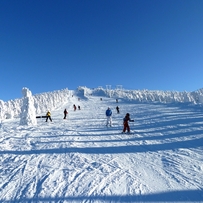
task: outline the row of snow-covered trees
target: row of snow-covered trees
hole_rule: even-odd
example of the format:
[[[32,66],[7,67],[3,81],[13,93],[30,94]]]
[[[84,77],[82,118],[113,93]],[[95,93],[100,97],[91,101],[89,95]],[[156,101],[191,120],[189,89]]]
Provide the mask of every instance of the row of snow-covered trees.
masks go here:
[[[36,114],[46,113],[47,109],[52,110],[59,107],[65,103],[66,103],[70,95],[70,91],[68,89],[64,89],[62,90],[44,93],[33,95],[34,105],[34,106],[36,110]],[[0,118],[1,120],[6,119],[8,119],[20,116],[23,105],[23,99],[24,98],[20,99],[11,100],[7,102],[0,100]]]
[[[128,90],[122,90],[118,91],[113,91],[109,92],[110,95],[114,97],[126,98],[128,99],[137,101],[142,102],[152,102],[171,103],[175,103],[173,102],[180,103],[192,103],[194,104],[201,103],[202,99],[202,96],[197,92],[186,92],[166,91],[157,91],[141,90],[143,91],[136,90],[132,91]]]
[[[163,91],[137,90],[113,89],[96,88],[92,89],[85,87],[80,87],[75,91],[71,91],[67,89],[33,95],[35,110],[36,108],[36,114],[46,113],[47,110],[53,110],[57,108],[66,103],[67,103],[68,99],[72,94],[76,94],[80,96],[84,96],[86,98],[91,95],[92,96],[101,96],[101,97],[105,96],[112,97],[134,101],[139,102],[150,102],[173,103],[189,103],[196,104],[203,103],[203,89],[196,91],[191,92]],[[0,119],[6,119],[15,117],[19,117],[22,107],[23,103],[23,99],[18,99],[5,102],[0,99]]]
[[[196,104],[203,103],[203,89],[198,90],[198,91],[189,92],[183,91],[185,92],[171,91],[161,91],[155,90],[157,91],[147,90],[135,90],[115,89],[107,89],[97,88],[90,92],[88,88],[86,88],[86,90],[87,94],[92,93],[96,95],[106,95],[110,97],[120,98],[140,102],[151,102],[172,103],[191,103]]]

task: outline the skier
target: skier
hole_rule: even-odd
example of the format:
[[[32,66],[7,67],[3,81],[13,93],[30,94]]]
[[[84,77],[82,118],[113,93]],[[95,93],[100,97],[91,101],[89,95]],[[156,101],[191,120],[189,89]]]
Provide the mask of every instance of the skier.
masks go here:
[[[118,105],[116,108],[118,115],[120,113]]]
[[[49,119],[52,123],[51,114],[49,110],[48,111],[46,115],[46,123],[48,120]]]
[[[123,132],[121,133],[125,133],[126,129],[127,129],[128,133],[130,133],[130,128],[128,122],[128,121],[133,122],[135,121],[130,119],[130,115],[131,114],[127,113],[123,120],[123,124],[124,128],[123,126]]]
[[[66,117],[68,113],[68,112],[65,108],[64,113],[64,119],[66,119]]]
[[[77,108],[75,104],[73,106],[74,110],[75,112]]]
[[[108,108],[106,111],[107,122],[106,125],[107,127],[109,123],[111,127],[112,125],[112,120],[111,115],[112,117],[112,112],[110,108],[108,107]]]
[[[80,106],[78,104],[78,108],[80,111]]]

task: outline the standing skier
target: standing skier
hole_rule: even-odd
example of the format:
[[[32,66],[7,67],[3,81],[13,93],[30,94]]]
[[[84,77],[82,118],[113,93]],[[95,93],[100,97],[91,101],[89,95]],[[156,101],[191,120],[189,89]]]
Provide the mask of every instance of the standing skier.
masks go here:
[[[120,113],[118,105],[116,108],[118,115]]]
[[[66,119],[66,117],[68,113],[68,112],[65,108],[64,113],[64,119]]]
[[[108,107],[108,108],[106,111],[107,122],[106,125],[107,127],[109,123],[111,127],[112,125],[112,120],[111,115],[112,117],[112,112],[110,108]]]
[[[77,108],[75,104],[73,106],[74,110],[75,112]]]
[[[47,123],[48,119],[52,122],[51,115],[50,111],[48,111],[46,115],[46,121]]]
[[[130,119],[130,115],[131,114],[127,113],[123,120],[123,133],[125,133],[126,129],[129,134],[130,132],[130,128],[128,122],[131,121],[129,122],[133,122],[135,121]]]

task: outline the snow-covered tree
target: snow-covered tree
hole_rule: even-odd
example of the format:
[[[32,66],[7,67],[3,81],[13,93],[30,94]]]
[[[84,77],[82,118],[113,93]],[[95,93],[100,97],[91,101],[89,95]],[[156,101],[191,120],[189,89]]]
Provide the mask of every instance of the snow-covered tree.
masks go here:
[[[23,98],[23,104],[21,110],[20,121],[20,125],[35,125],[37,124],[36,115],[36,110],[34,106],[34,99],[33,99],[31,91],[27,88],[24,87],[22,90]]]

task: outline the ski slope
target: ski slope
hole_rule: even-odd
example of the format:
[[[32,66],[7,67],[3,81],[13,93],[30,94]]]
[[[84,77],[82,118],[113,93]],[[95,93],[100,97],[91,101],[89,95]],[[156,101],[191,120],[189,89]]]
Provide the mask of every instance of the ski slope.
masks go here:
[[[203,112],[199,106],[183,104],[143,103],[121,99],[116,103],[115,98],[103,97],[101,102],[100,96],[89,96],[78,101],[78,97],[74,96],[69,98],[66,104],[51,112],[53,121],[46,123],[44,119],[37,119],[37,126],[19,126],[19,119],[4,120],[0,126],[0,202],[5,203],[28,202],[86,202],[90,203],[103,202],[203,202]],[[122,134],[122,119],[128,111],[135,122],[130,124],[132,134]],[[113,112],[113,127],[106,127],[105,111],[109,106]],[[68,118],[64,121],[63,116],[64,107],[68,109]],[[73,111],[73,104],[80,105],[82,110]],[[120,108],[120,114],[115,113],[117,104]]]

